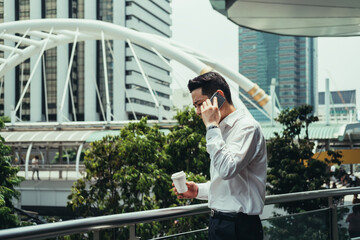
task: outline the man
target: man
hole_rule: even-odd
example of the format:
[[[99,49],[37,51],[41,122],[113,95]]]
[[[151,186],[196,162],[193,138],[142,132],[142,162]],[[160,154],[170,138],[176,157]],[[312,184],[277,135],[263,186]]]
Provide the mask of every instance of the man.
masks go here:
[[[349,177],[350,179],[350,187],[356,187],[356,182],[357,178],[352,172]]]
[[[354,194],[352,202],[352,204],[356,204],[360,203],[360,199],[358,198],[358,194]]]
[[[346,220],[349,224],[348,228],[349,236],[352,239],[358,239],[359,236],[360,238],[360,205],[356,205],[352,207],[353,212],[348,215]]]
[[[36,171],[37,173],[37,179],[40,180],[39,175],[39,156],[35,156],[32,160],[32,170],[33,168],[32,180],[34,180],[34,175]]]
[[[259,216],[262,212],[265,198],[266,170],[266,143],[258,123],[244,111],[235,109],[231,97],[230,89],[224,78],[219,73],[210,72],[199,76],[189,81],[188,86],[197,114],[201,116],[207,130],[206,137],[206,147],[211,159],[210,174],[211,181],[204,183],[187,182],[188,191],[180,194],[173,188],[178,198],[195,198],[207,200],[211,213],[209,225],[209,239],[263,239],[263,234],[261,222]],[[219,110],[218,106],[218,100],[215,96],[213,103],[209,100],[216,91],[227,100]]]

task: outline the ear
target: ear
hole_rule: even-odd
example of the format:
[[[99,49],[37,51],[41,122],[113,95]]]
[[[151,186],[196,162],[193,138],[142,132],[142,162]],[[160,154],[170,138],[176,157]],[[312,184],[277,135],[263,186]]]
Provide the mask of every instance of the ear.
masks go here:
[[[225,98],[224,92],[221,90],[217,90],[218,93]]]

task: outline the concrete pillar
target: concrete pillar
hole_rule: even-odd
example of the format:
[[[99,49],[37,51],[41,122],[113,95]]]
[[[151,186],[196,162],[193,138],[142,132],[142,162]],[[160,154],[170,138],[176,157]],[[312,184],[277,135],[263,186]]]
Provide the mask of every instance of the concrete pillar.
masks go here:
[[[16,104],[15,99],[15,68],[13,68],[5,74],[4,79],[4,115],[9,117],[11,116],[11,112],[15,107]],[[4,22],[8,22],[15,21],[15,1],[11,0],[4,0]],[[10,46],[14,46],[14,43],[8,40],[4,40],[4,44]],[[5,52],[5,58],[10,54],[9,52]]]
[[[276,83],[276,79],[274,78],[272,78],[270,88],[271,104],[271,125],[274,126],[275,110],[275,106],[276,94],[275,89]]]
[[[63,120],[63,116],[69,119],[69,92],[67,92],[64,103],[62,112],[60,112],[60,107],[62,99],[64,88],[68,89],[68,86],[65,86],[66,76],[68,68],[69,56],[69,50],[68,45],[62,45],[57,47],[57,121],[61,123]],[[69,1],[57,0],[56,4],[57,12],[57,18],[68,18],[69,5]]]
[[[317,116],[318,116],[318,107],[319,103],[318,92],[318,63],[318,39],[316,38],[312,38],[313,43],[312,54],[313,58],[312,65],[313,71],[313,75],[312,77],[314,81],[313,82],[313,92],[310,94],[313,94],[314,98],[313,108],[314,110],[314,115]]]
[[[350,132],[347,133],[347,134],[349,138],[350,143],[349,148],[349,149],[353,149],[353,144],[352,137]],[[354,170],[353,168],[353,164],[350,164],[350,174],[353,174]]]
[[[30,88],[30,121],[33,122],[38,122],[42,120],[42,75],[41,73],[42,69],[42,65],[40,61],[40,64],[36,67],[38,68],[34,69],[34,66],[39,56],[40,55],[36,55],[30,58],[30,70],[31,72],[35,71],[33,78],[31,81]],[[41,19],[42,15],[41,14],[41,0],[32,0],[30,6],[30,19]]]
[[[96,107],[97,100],[95,83],[96,84],[96,60],[97,55],[96,50],[96,40],[87,40],[84,47],[85,51],[84,56],[84,99],[84,121],[95,121],[99,120],[99,115],[97,114]],[[85,0],[84,3],[84,19],[96,19],[96,0]]]
[[[58,153],[59,159],[59,164],[62,165],[63,161],[62,162],[63,154],[63,147],[60,145],[58,149],[59,153],[58,151],[59,155]],[[59,179],[62,179],[62,170],[59,170]]]
[[[126,114],[125,101],[125,53],[125,42],[118,40],[114,40],[113,49],[115,58],[113,59],[114,63],[113,67],[114,71],[113,76],[113,104],[112,108],[115,119],[120,120],[128,120],[128,115]],[[113,0],[113,23],[118,25],[125,26],[125,1]]]
[[[46,151],[45,164],[49,164],[49,166],[51,162],[50,159],[49,150],[49,146],[46,146]]]
[[[324,98],[325,102],[325,107],[326,121],[326,125],[329,125],[330,123],[330,92],[329,81],[328,77],[325,81],[325,97],[324,95],[325,99]]]
[[[330,150],[330,139],[326,139],[328,140],[325,140],[325,150],[328,151]]]

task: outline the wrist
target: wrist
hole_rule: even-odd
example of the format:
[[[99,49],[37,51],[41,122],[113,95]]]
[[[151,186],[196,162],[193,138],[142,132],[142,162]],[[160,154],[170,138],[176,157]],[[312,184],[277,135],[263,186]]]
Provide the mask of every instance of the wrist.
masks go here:
[[[206,131],[211,130],[209,129],[219,128],[219,126],[217,124],[213,123],[209,124],[206,126]]]

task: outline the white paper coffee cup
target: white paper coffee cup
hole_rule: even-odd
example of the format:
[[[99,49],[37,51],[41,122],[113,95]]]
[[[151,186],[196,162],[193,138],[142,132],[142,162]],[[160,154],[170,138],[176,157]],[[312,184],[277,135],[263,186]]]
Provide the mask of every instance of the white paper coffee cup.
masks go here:
[[[182,171],[180,172],[179,172],[172,174],[171,178],[173,182],[178,193],[183,193],[187,191],[188,191],[188,189],[186,183],[186,174]]]

